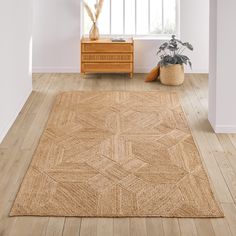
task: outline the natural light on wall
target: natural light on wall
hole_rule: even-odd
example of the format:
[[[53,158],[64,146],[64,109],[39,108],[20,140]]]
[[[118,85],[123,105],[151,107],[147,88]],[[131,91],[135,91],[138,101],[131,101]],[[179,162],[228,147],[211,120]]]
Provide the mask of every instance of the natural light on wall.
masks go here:
[[[104,4],[103,8],[98,24],[99,30],[101,35],[111,35],[144,36],[156,36],[163,35],[176,34],[177,28],[177,19],[178,15],[177,8],[177,0],[104,0]],[[88,16],[83,7],[83,31],[84,35],[88,35],[91,27],[91,21]],[[85,0],[90,6],[94,6],[97,0]]]

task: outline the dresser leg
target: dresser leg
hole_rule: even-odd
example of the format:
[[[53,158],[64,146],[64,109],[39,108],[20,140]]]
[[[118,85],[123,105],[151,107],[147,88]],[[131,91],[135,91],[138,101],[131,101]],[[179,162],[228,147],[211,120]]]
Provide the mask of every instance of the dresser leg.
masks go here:
[[[133,73],[130,73],[130,77],[132,80],[133,76]]]

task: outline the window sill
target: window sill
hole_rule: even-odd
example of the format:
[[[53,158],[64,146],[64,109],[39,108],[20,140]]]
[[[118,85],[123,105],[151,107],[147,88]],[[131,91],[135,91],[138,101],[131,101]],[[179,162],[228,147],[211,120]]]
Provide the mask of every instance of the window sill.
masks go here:
[[[169,37],[167,36],[160,37],[162,36],[155,37],[149,36],[142,37],[134,36],[133,39],[139,41],[150,41],[148,40],[153,41],[161,41],[170,40],[170,35]]]
[[[159,36],[147,35],[139,36],[133,35],[135,36],[129,35],[100,35],[101,38],[125,38],[123,39],[128,38],[133,38],[134,41],[163,41],[170,40],[171,36],[172,35],[157,35]],[[89,35],[83,35],[83,37],[87,37],[88,39]]]

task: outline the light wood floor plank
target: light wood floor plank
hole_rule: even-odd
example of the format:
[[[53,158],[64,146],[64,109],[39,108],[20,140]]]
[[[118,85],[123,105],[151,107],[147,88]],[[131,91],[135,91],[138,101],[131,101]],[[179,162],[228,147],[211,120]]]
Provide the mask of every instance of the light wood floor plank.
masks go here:
[[[235,150],[236,148],[236,134],[228,134],[229,137],[231,141],[234,146]]]
[[[130,235],[133,236],[147,236],[146,223],[144,218],[131,218],[130,221]]]
[[[130,219],[126,218],[115,218],[114,221],[114,236],[130,236]]]
[[[234,158],[230,158],[235,151],[234,147],[231,142],[228,136],[229,135],[217,134],[210,132],[212,128],[208,125],[204,126],[202,124],[202,129],[203,127],[205,131],[210,131],[208,132],[204,132],[204,136],[206,136],[206,141],[208,142],[211,152],[215,158],[216,161],[219,167],[224,178],[226,184],[231,186],[232,187],[228,188],[231,195],[235,202],[235,173],[233,170],[232,165],[233,166],[233,168],[236,163],[235,159]],[[207,117],[206,108],[204,111],[204,108],[201,112]],[[197,116],[200,120],[201,117],[198,111]],[[227,160],[229,159],[232,161],[231,166],[229,161]],[[200,99],[201,98],[197,96],[199,101]],[[200,105],[198,108],[201,109]]]
[[[233,137],[232,135],[218,134],[217,136],[221,144],[232,167],[235,173],[236,173],[236,149],[233,142],[231,137]]]
[[[218,134],[217,136],[221,144],[225,151],[226,152],[232,155],[236,155],[236,149],[231,140],[229,136],[230,135],[222,134]]]
[[[222,203],[222,205],[225,215],[226,218],[225,219],[227,222],[229,226],[230,230],[232,234],[232,235],[236,235],[236,208],[235,204],[224,203],[223,205]]]
[[[163,222],[164,234],[166,236],[180,236],[181,234],[179,225],[178,220],[178,219],[171,218],[167,219],[163,218]]]
[[[65,221],[64,225],[63,236],[79,236],[80,232],[81,222],[81,218],[72,217],[70,218],[66,218]]]
[[[217,161],[218,162],[228,187],[232,197],[234,200],[235,203],[236,201],[236,173],[230,163],[228,159],[228,156],[232,154],[227,154],[223,152],[219,153],[220,152],[216,152],[214,155]]]
[[[214,233],[213,227],[211,223],[211,220],[209,219],[196,219],[195,222],[196,227],[198,235],[201,236],[215,236],[215,231]]]
[[[186,116],[190,125],[194,139],[195,139],[203,158],[206,169],[209,175],[216,194],[218,198],[221,202],[233,202],[233,200],[227,185],[222,174],[217,162],[214,157],[212,152],[215,151],[214,147],[208,144],[209,138],[205,136],[206,130],[204,129],[211,130],[208,122],[203,112],[199,111],[199,107],[202,108],[198,101],[194,96],[194,90],[190,95],[190,88],[185,84],[187,92],[185,93],[189,95],[183,100],[184,107],[186,111]],[[211,132],[213,135],[213,131],[208,131]]]
[[[50,217],[49,220],[48,225],[47,227],[45,236],[61,236],[63,233],[65,221],[65,218],[63,217]]]
[[[18,217],[12,225],[10,232],[6,235],[13,236],[32,236],[32,232],[34,232],[34,235],[37,236],[45,235],[46,230],[47,226],[48,219],[47,217],[43,218],[39,218],[37,219],[33,217]]]
[[[164,236],[163,222],[162,218],[147,218],[146,221],[147,236]]]
[[[81,223],[80,236],[97,236],[97,220],[99,219],[95,218],[83,218]]]
[[[84,80],[80,74],[35,74],[33,77],[33,84],[34,90],[28,100],[8,134],[0,146],[0,236],[19,235],[38,235],[46,236],[50,235],[67,236],[107,235],[122,236],[139,235],[143,236],[162,235],[196,235],[200,236],[221,235],[236,235],[236,208],[234,203],[235,197],[236,145],[236,135],[215,135],[207,119],[208,93],[207,83],[207,75],[187,75],[184,86],[174,87],[170,87],[164,86],[157,82],[151,83],[143,83],[145,74],[136,74],[132,80],[126,76],[120,75],[88,75]],[[25,174],[46,121],[55,96],[60,92],[70,90],[83,90],[88,91],[101,90],[158,91],[158,90],[177,91],[181,95],[183,103],[183,107],[195,140],[200,150],[205,167],[209,175],[218,199],[222,202],[225,215],[225,219],[178,219],[161,219],[157,218],[137,219],[101,219],[59,218],[37,217],[8,217],[10,209],[21,182]]]
[[[113,224],[114,220],[111,218],[99,218],[97,221],[97,236],[113,236]]]
[[[21,149],[24,150],[35,148],[41,135],[43,131],[49,115],[50,111],[52,107],[55,96],[51,95],[52,94],[47,94],[44,99],[39,108],[37,114],[38,114],[34,120],[34,123],[39,125],[31,125],[27,133],[24,138],[23,142],[21,145]]]
[[[233,236],[231,232],[228,224],[226,220],[227,219],[213,219],[215,220],[211,220],[212,226],[216,236]]]
[[[179,223],[181,234],[181,236],[197,236],[197,231],[195,223],[193,219],[179,219]]]

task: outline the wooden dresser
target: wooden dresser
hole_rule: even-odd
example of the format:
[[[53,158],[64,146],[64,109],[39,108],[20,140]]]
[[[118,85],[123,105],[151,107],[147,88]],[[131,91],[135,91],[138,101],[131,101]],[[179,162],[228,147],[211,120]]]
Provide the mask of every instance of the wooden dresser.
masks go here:
[[[134,55],[134,48],[133,39],[127,39],[126,42],[112,42],[111,39],[100,39],[96,41],[91,41],[86,38],[82,38],[81,43],[81,73],[129,73],[131,78],[133,77],[133,73],[134,65],[133,67]]]

